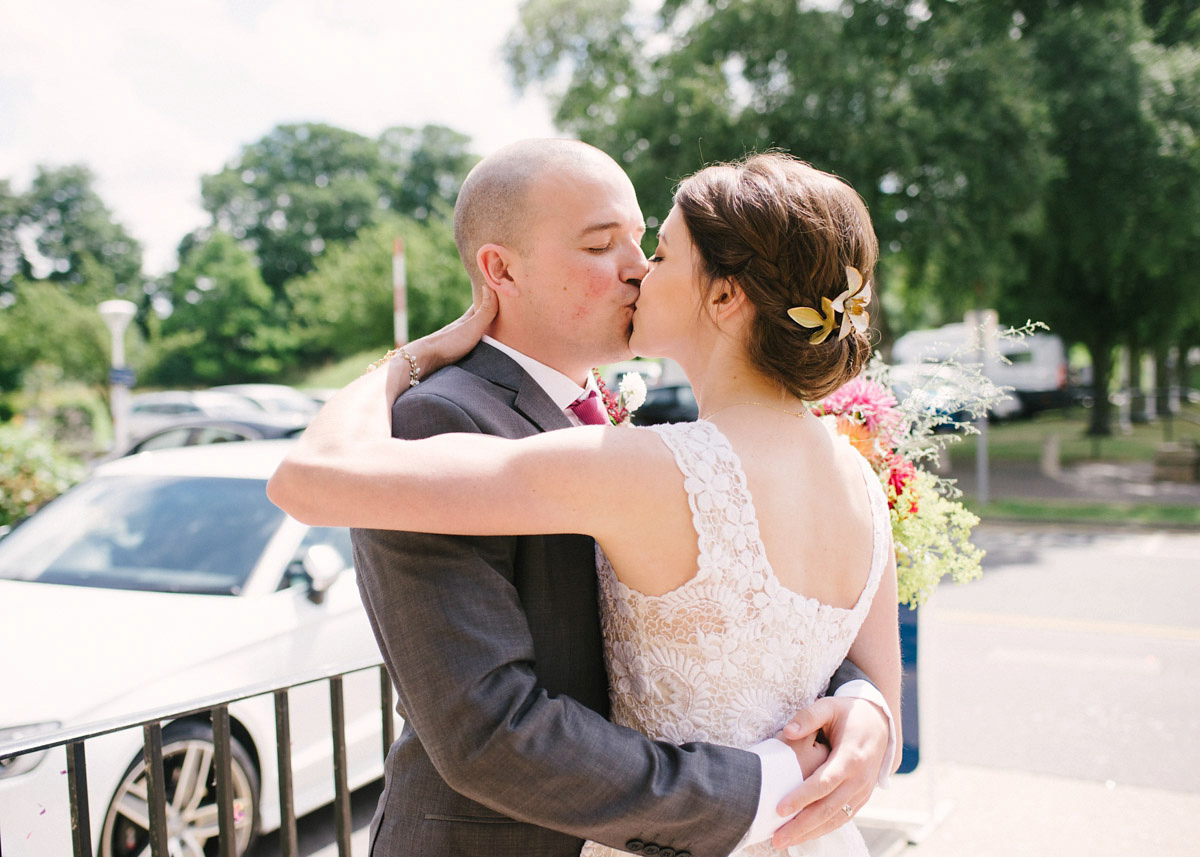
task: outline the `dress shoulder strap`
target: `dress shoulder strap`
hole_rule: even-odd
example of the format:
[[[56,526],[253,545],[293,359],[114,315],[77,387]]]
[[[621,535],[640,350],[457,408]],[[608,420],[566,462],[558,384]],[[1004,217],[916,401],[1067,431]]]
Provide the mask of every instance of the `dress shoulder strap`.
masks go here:
[[[709,569],[743,565],[765,555],[758,532],[757,517],[741,462],[724,434],[714,424],[704,421],[650,426],[672,452],[682,474],[699,546],[699,577],[704,577]]]

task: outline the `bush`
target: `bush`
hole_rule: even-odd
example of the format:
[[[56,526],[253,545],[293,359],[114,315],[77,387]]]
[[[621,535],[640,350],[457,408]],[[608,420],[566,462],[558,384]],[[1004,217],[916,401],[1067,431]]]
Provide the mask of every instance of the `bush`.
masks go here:
[[[15,523],[27,517],[82,478],[84,470],[79,463],[61,454],[49,440],[24,427],[9,424],[0,426],[0,526]]]

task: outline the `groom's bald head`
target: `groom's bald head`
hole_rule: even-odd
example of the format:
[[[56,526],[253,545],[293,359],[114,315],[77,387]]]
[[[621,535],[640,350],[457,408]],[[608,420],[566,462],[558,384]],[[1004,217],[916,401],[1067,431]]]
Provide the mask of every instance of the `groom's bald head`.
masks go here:
[[[521,252],[527,252],[534,212],[530,210],[531,189],[540,178],[551,175],[566,178],[592,176],[597,171],[620,169],[616,162],[599,149],[579,141],[559,139],[528,139],[511,144],[488,156],[472,169],[460,190],[455,207],[454,227],[455,241],[461,259],[471,278],[473,290],[477,291],[483,280],[476,259],[480,247],[486,244],[500,244]]]

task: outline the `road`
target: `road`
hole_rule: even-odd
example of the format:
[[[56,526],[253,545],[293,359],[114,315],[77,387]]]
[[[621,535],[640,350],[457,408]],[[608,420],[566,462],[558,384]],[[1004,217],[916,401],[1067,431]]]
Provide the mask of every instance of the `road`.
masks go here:
[[[988,551],[983,579],[961,586],[943,586],[921,616],[922,761],[916,772],[875,798],[868,813],[935,822],[919,845],[899,851],[909,857],[980,855],[1196,855],[1200,848],[1200,643],[1200,534],[1027,527],[981,526],[975,540]]]
[[[965,585],[943,585],[920,618],[921,763],[914,773],[897,778],[891,790],[878,793],[861,818],[875,857],[1072,857],[1077,854],[1092,857],[1181,857],[1200,853],[1200,627],[1200,534],[1028,526],[980,526],[974,538],[987,552],[984,578]],[[334,857],[332,817],[326,810],[303,820],[304,855]],[[356,794],[355,856],[365,855],[365,831],[378,787]],[[255,853],[272,855],[270,836]],[[898,829],[921,841],[907,846]]]

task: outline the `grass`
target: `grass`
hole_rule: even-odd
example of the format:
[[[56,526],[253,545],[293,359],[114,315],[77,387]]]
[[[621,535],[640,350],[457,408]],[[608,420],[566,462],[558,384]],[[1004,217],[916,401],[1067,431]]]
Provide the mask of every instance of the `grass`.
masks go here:
[[[371,363],[380,358],[387,349],[383,347],[361,352],[320,368],[297,382],[296,386],[301,389],[338,389],[363,374]]]
[[[1091,438],[1086,435],[1089,413],[1082,409],[1043,413],[1033,418],[989,425],[987,443],[989,461],[993,466],[1016,462],[1039,463],[1048,442],[1058,442],[1060,464],[1065,467],[1092,461],[1123,463],[1151,463],[1161,445],[1168,440],[1200,442],[1200,405],[1190,403],[1185,405],[1181,415],[1171,420],[1136,424],[1105,438]],[[964,496],[964,503],[985,521],[1030,521],[1063,522],[1100,526],[1140,526],[1200,528],[1200,505],[1142,502],[1029,498],[998,499],[982,505]],[[949,447],[950,459],[955,467],[965,469],[973,465],[979,436],[969,436]]]
[[[993,522],[1022,522],[1067,523],[1107,527],[1122,526],[1136,526],[1195,529],[1200,527],[1200,508],[1193,506],[1147,503],[1110,503],[1064,500],[1034,499],[1006,499],[993,501],[982,505],[964,497],[964,504],[983,520]]]

